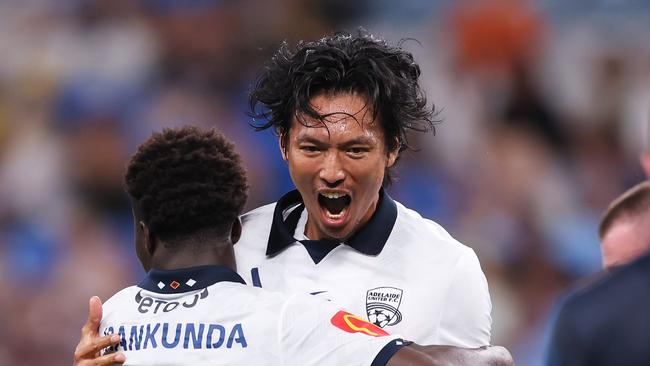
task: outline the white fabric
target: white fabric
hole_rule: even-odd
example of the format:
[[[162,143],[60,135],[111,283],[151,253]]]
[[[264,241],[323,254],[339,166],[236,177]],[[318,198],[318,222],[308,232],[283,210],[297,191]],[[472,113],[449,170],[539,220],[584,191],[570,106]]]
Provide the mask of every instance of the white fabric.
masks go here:
[[[368,313],[367,301],[372,289],[380,288],[378,297],[401,291],[400,299],[384,297],[381,302],[396,308],[402,316],[401,321],[383,328],[392,334],[399,333],[409,340],[422,344],[437,344],[467,347],[478,347],[490,344],[491,318],[491,303],[487,282],[474,251],[452,238],[441,226],[396,202],[398,212],[396,222],[383,250],[377,256],[365,255],[346,245],[339,245],[315,265],[302,243],[296,242],[271,258],[265,255],[272,221],[275,204],[263,206],[242,216],[243,234],[235,248],[238,271],[248,284],[252,283],[251,269],[257,266],[262,288],[291,293],[318,293],[317,296],[329,299],[351,312],[373,321]],[[299,223],[298,228],[305,227]]]
[[[125,365],[288,365],[365,365],[370,365],[381,349],[396,338],[392,336],[373,337],[360,332],[350,333],[334,326],[330,320],[340,310],[331,303],[308,295],[288,295],[231,282],[220,282],[208,287],[208,296],[200,300],[201,290],[176,294],[159,294],[133,286],[120,291],[104,304],[104,315],[100,328],[100,334],[119,333],[123,341],[117,350],[125,353],[127,359]],[[196,303],[193,307],[183,306]],[[138,302],[138,292],[142,296]],[[142,300],[148,297],[152,300]]]

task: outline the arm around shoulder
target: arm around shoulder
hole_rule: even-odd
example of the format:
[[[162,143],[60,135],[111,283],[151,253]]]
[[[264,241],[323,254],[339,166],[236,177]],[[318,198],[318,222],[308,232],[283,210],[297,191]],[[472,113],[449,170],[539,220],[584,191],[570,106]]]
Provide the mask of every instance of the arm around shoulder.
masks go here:
[[[118,353],[100,356],[100,351],[104,348],[115,345],[119,342],[119,337],[114,335],[100,336],[98,332],[102,316],[102,306],[101,301],[98,297],[94,296],[89,300],[89,311],[88,318],[81,331],[81,335],[80,340],[75,350],[73,362],[73,366],[108,365],[122,364],[125,360],[125,356],[121,353]]]
[[[487,366],[514,366],[514,362],[509,352],[504,347],[494,346],[484,347],[473,349],[461,348],[450,346],[424,346],[413,344],[403,348],[394,355],[386,366],[403,366],[401,365],[420,366],[464,365]]]

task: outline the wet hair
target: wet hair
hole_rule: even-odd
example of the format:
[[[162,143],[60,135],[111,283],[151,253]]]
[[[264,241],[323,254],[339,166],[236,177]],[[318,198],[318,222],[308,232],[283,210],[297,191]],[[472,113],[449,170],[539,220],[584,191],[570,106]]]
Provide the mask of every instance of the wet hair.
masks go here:
[[[165,241],[183,240],[207,232],[211,235],[225,236],[229,235],[231,226],[241,212],[246,202],[248,189],[245,172],[238,155],[234,150],[234,146],[215,130],[203,130],[193,127],[184,127],[176,129],[166,129],[159,133],[155,133],[146,141],[140,145],[128,164],[125,179],[126,190],[139,213],[142,220],[153,234]]]
[[[600,223],[598,232],[601,241],[615,223],[627,218],[638,219],[650,214],[650,181],[645,181],[636,185],[628,190],[610,204],[603,215]]]
[[[420,68],[411,54],[402,48],[403,41],[396,46],[392,46],[360,29],[357,34],[336,33],[314,42],[299,42],[293,51],[285,41],[256,79],[249,96],[250,115],[255,119],[254,126],[258,131],[273,127],[278,135],[283,136],[285,147],[293,118],[307,127],[314,127],[306,120],[306,116],[322,123],[329,115],[321,115],[313,107],[310,102],[313,97],[324,93],[355,92],[365,97],[372,113],[373,121],[377,116],[383,130],[387,149],[391,151],[397,149],[401,152],[409,147],[407,137],[407,130],[422,132],[434,130],[436,113],[434,106],[428,107],[425,95],[418,83]]]

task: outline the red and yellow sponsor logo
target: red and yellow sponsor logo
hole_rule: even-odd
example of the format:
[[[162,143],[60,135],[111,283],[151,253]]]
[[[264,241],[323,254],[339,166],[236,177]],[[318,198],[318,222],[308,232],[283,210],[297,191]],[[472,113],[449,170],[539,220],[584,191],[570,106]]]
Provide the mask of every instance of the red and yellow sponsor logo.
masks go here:
[[[386,331],[375,325],[368,322],[360,317],[344,311],[338,311],[331,319],[331,323],[338,328],[349,333],[361,333],[375,337],[380,337],[390,335]]]

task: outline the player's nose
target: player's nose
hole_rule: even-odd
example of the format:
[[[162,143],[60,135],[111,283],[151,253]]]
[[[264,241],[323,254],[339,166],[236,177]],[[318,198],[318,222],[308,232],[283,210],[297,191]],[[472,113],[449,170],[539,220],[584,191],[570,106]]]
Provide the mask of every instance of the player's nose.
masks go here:
[[[338,154],[334,152],[330,152],[326,155],[319,172],[319,178],[327,184],[328,186],[333,187],[338,185],[344,181],[347,175],[344,168],[341,160]]]

